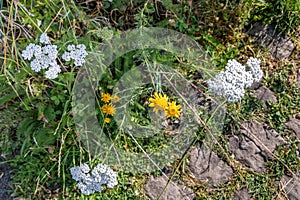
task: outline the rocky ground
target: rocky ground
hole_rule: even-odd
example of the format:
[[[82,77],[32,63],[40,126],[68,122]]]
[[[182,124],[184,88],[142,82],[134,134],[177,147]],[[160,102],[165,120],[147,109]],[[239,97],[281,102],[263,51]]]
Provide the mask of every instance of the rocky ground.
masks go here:
[[[266,163],[268,160],[273,158],[272,153],[278,145],[286,145],[286,142],[273,130],[263,123],[261,123],[254,121],[247,121],[242,124],[242,128],[239,134],[234,134],[228,137],[230,150],[235,159],[247,170],[254,170],[255,172],[262,173],[267,170]],[[227,164],[213,151],[204,147],[200,148],[198,147],[192,149],[189,154],[189,162],[188,171],[192,177],[201,184],[207,184],[212,187],[225,183],[233,176],[234,170]],[[167,200],[176,199],[193,199],[195,195],[183,182],[173,181],[165,188],[168,178],[163,176],[156,177],[151,177],[146,184],[145,189],[145,193],[152,199],[156,199],[161,193],[161,199]],[[283,176],[280,182],[277,183],[279,188],[282,189],[290,200],[298,200],[300,197],[300,175],[299,173],[292,176]],[[235,192],[233,199],[244,200],[251,199],[251,196],[245,187]],[[300,139],[300,120],[293,118],[286,123],[291,125],[290,127]]]
[[[275,159],[272,153],[279,145],[287,145],[285,140],[274,130],[273,130],[265,123],[252,120],[241,123],[241,130],[228,136],[228,148],[234,158],[241,166],[247,170],[252,170],[258,173],[264,173],[267,169],[266,163],[271,159]],[[200,184],[206,184],[210,187],[216,187],[227,182],[234,176],[235,170],[230,166],[213,150],[203,147],[193,147],[189,153],[187,171],[191,177]],[[166,174],[155,177],[151,175],[144,187],[144,192],[150,199],[173,200],[183,200],[194,199],[196,196],[186,183],[175,178],[168,184],[167,184],[171,174]],[[254,23],[248,31],[251,36],[256,39],[260,46],[267,48],[272,55],[278,59],[288,58],[294,49],[294,45],[290,39],[283,34],[276,31],[275,27],[271,25],[265,26],[259,23]],[[284,175],[277,184],[279,189],[284,191],[287,199],[294,200],[300,199],[300,172],[294,174]],[[9,165],[5,163],[3,158],[0,158],[0,187],[0,199],[8,199],[11,188],[9,184],[10,177],[9,170]],[[277,104],[277,99],[273,92],[268,88],[262,85],[256,85],[254,95],[263,105],[266,108],[270,102]],[[292,116],[285,124],[294,133],[296,138],[300,141],[300,120]],[[233,194],[232,199],[239,200],[244,200],[251,199],[251,195],[246,188],[241,188]],[[300,86],[300,72],[298,72],[298,83]],[[297,148],[300,149],[300,143]]]
[[[275,159],[273,152],[279,146],[288,145],[286,141],[274,130],[273,130],[265,123],[253,120],[249,121],[245,121],[240,124],[241,130],[228,136],[228,147],[234,159],[246,170],[252,170],[258,173],[263,173],[268,170],[266,163],[271,159]],[[227,182],[234,176],[235,171],[214,152],[216,151],[203,147],[195,147],[190,150],[189,155],[188,175],[201,184],[206,184],[210,187],[218,186]],[[277,31],[275,26],[271,25],[264,26],[260,23],[255,23],[248,28],[248,32],[257,42],[262,48],[267,48],[274,58],[279,59],[283,59],[289,57],[294,49],[294,44],[287,36]],[[161,199],[165,200],[180,199],[194,199],[196,195],[188,188],[187,184],[181,181],[175,180],[165,188],[168,175],[162,176],[152,177],[147,182],[144,189],[147,196],[151,199],[157,199],[161,194]],[[281,180],[275,183],[287,199],[296,200],[300,200],[300,173],[289,174],[282,176]],[[269,103],[277,104],[278,100],[272,91],[261,84],[253,86],[255,97],[262,102],[264,108],[268,108]],[[289,129],[293,131],[295,137],[300,142],[300,120],[292,116],[285,124]],[[233,194],[232,199],[239,200],[247,200],[252,198],[247,188],[240,188]],[[298,83],[300,86],[300,72],[298,72]],[[298,144],[298,149],[300,149],[300,144]],[[297,154],[299,157],[299,151],[297,150]]]
[[[264,124],[253,121],[247,121],[242,124],[243,128],[241,130],[240,134],[234,134],[229,137],[229,148],[237,161],[247,170],[254,170],[255,172],[262,173],[267,170],[266,163],[268,160],[273,158],[272,153],[278,145],[285,145],[286,143],[276,132]],[[212,187],[225,183],[233,176],[234,172],[232,168],[228,165],[215,153],[209,149],[205,148],[193,148],[190,152],[188,170],[191,176],[201,184],[207,184]],[[162,194],[161,199],[167,200],[176,199],[193,199],[195,196],[190,189],[181,182],[176,182],[176,181],[169,185]],[[283,176],[282,179],[278,185],[279,188],[283,189],[289,200],[297,200],[300,196],[300,178],[299,174],[292,176]],[[166,177],[162,176],[151,177],[146,184],[145,189],[146,194],[152,199],[157,199],[158,196],[163,190],[166,185],[167,181]],[[237,191],[232,198],[235,199],[244,200],[251,199],[251,194],[244,188]],[[286,124],[293,124],[293,129],[298,136],[300,133],[300,120],[296,119],[292,119]]]

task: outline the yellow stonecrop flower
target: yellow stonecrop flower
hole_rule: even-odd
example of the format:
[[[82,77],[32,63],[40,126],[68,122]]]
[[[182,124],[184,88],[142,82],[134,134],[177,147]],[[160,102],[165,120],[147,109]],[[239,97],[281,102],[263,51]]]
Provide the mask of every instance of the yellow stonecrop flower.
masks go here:
[[[154,112],[157,114],[158,111],[161,110],[165,110],[167,108],[168,104],[168,99],[167,95],[163,95],[159,93],[159,94],[155,92],[154,93],[154,98],[149,98],[150,104],[147,106],[152,107],[153,107]]]
[[[110,105],[106,104],[101,107],[102,112],[112,116],[115,114],[116,108],[112,105]]]
[[[172,102],[167,105],[169,106],[165,109],[165,113],[168,119],[170,117],[175,117],[179,118],[180,115],[182,111],[180,108],[181,108],[181,105],[176,105],[176,103],[177,102],[173,101]]]
[[[109,118],[105,118],[104,121],[106,123],[110,123],[111,119]]]
[[[111,95],[107,93],[103,93],[101,96],[101,100],[106,103],[108,103],[111,99]]]

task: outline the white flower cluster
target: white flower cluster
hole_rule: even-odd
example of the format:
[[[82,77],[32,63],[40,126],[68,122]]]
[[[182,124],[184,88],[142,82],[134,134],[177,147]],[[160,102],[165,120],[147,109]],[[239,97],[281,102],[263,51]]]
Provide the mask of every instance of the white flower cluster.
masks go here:
[[[30,64],[32,70],[36,72],[46,69],[49,69],[45,73],[45,77],[49,79],[54,79],[58,77],[58,75],[61,71],[61,67],[57,63],[58,54],[57,45],[50,45],[50,40],[46,33],[40,35],[39,42],[43,45],[38,45],[31,43],[27,46],[25,50],[22,51],[22,57],[26,60],[31,61]],[[74,62],[76,66],[81,66],[85,62],[84,60],[87,54],[85,45],[81,44],[78,44],[75,49],[75,45],[69,45],[68,50],[72,52],[66,52],[63,54],[63,58],[66,53],[70,53],[70,58],[72,58],[76,61]]]
[[[56,60],[58,55],[57,46],[55,45],[51,45],[50,42],[49,38],[46,33],[43,33],[40,37],[40,43],[46,45],[42,46],[31,43],[27,46],[25,50],[22,51],[22,57],[26,60],[32,60],[30,64],[31,67],[33,71],[38,72],[43,69],[48,69],[45,74],[46,78],[52,79],[57,78],[58,75],[61,71],[60,66],[58,65]]]
[[[67,50],[69,51],[67,51],[62,55],[62,59],[66,61],[70,61],[72,58],[74,61],[75,66],[82,66],[84,64],[85,60],[85,57],[89,54],[87,54],[85,45],[81,44],[77,44],[79,45],[68,45]]]
[[[252,57],[248,59],[246,65],[247,66],[249,67],[250,71],[253,76],[253,81],[256,82],[260,81],[261,77],[262,79],[263,73],[263,72],[260,67],[261,60],[260,60],[256,58],[252,58]]]
[[[43,44],[50,44],[50,42],[49,38],[46,33],[42,33],[44,34],[41,34],[39,42]]]
[[[102,185],[105,184],[107,185],[107,188],[112,188],[118,184],[117,177],[117,173],[110,168],[110,167],[103,164],[98,164],[92,171],[87,164],[82,164],[79,166],[77,166],[70,169],[71,174],[73,179],[78,182],[77,186],[83,194],[88,195],[92,194],[95,192],[99,192],[103,190],[104,189]]]
[[[263,71],[261,70],[260,65],[261,61],[258,59],[250,57],[247,62],[245,67],[235,60],[229,60],[226,67],[225,66],[225,71],[220,72],[215,78],[214,80],[208,80],[208,88],[209,88],[218,95],[225,95],[227,102],[236,102],[243,98],[245,92],[244,89],[250,87],[253,82],[257,82],[261,79],[263,75]]]

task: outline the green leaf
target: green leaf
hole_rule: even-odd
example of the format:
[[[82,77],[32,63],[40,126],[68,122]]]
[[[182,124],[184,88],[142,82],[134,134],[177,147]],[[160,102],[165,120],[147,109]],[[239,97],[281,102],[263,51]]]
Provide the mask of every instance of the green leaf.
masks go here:
[[[48,128],[42,128],[38,130],[34,135],[34,137],[39,146],[42,147],[54,145],[56,142],[56,137],[57,136],[53,135],[53,130]]]

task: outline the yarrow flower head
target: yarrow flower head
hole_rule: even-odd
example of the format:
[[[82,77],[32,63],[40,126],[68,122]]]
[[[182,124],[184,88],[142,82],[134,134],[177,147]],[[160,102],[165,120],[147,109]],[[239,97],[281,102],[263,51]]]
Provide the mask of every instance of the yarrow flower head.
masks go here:
[[[258,82],[262,77],[263,73],[260,67],[260,60],[252,57],[247,60],[246,66],[244,66],[235,60],[229,60],[226,67],[225,66],[225,71],[220,72],[213,80],[208,80],[207,85],[208,83],[208,88],[214,92],[218,95],[225,95],[227,102],[236,102],[243,98],[245,92],[244,89],[250,87],[254,82]],[[247,70],[247,66],[248,68],[250,70]]]
[[[57,78],[58,75],[61,71],[60,66],[57,64],[53,63],[49,64],[52,66],[50,67],[49,68],[45,73],[45,77],[49,79],[53,79]]]
[[[152,107],[153,107],[154,112],[157,114],[160,110],[162,111],[166,109],[168,105],[168,98],[166,94],[163,95],[159,93],[155,92],[154,93],[154,98],[149,98],[150,104],[147,106]]]
[[[40,43],[45,44],[50,44],[50,40],[47,34],[46,33],[42,33],[44,34],[41,34],[39,41]]]
[[[107,188],[112,188],[118,184],[117,177],[117,173],[114,171],[108,166],[103,164],[98,164],[92,171],[87,164],[81,164],[80,166],[72,167],[70,170],[73,179],[78,182],[77,186],[78,188],[83,194],[88,195],[92,194],[95,192],[101,192],[104,188],[103,184],[107,186]]]
[[[89,54],[86,51],[86,46],[83,44],[82,44],[75,45],[68,45],[67,50],[62,56],[62,59],[66,61],[70,61],[72,58],[74,61],[75,66],[82,66],[85,62],[85,57]]]
[[[35,53],[35,52],[38,48],[35,44],[31,43],[28,45],[27,44],[26,50],[23,50],[22,53],[22,57],[26,60],[31,60]]]
[[[57,78],[59,73],[61,72],[61,68],[57,63],[58,54],[57,45],[50,45],[50,40],[47,34],[44,33],[40,35],[39,42],[43,45],[38,45],[31,43],[27,46],[25,50],[22,51],[22,57],[26,60],[31,61],[30,66],[33,71],[38,72],[44,69],[49,69],[45,73],[46,78],[53,79]],[[87,56],[86,47],[82,43],[77,45],[68,45],[68,51],[70,52],[66,52],[61,56],[65,61],[69,61],[74,58],[74,64],[77,66],[82,66],[85,61],[85,57]]]
[[[38,72],[43,69],[48,69],[45,74],[46,78],[53,79],[57,78],[59,73],[61,72],[60,66],[58,65],[56,60],[58,56],[57,46],[55,45],[51,45],[50,42],[49,38],[46,33],[43,33],[40,37],[39,41],[43,44],[47,44],[44,46],[42,46],[30,43],[26,48],[26,49],[22,51],[22,57],[26,60],[32,60],[30,63],[30,66],[33,71]]]
[[[246,61],[246,66],[249,67],[251,73],[253,77],[254,82],[258,82],[262,77],[263,76],[263,72],[260,67],[261,60],[260,60],[256,58],[251,58],[253,57],[249,58],[247,62]]]

